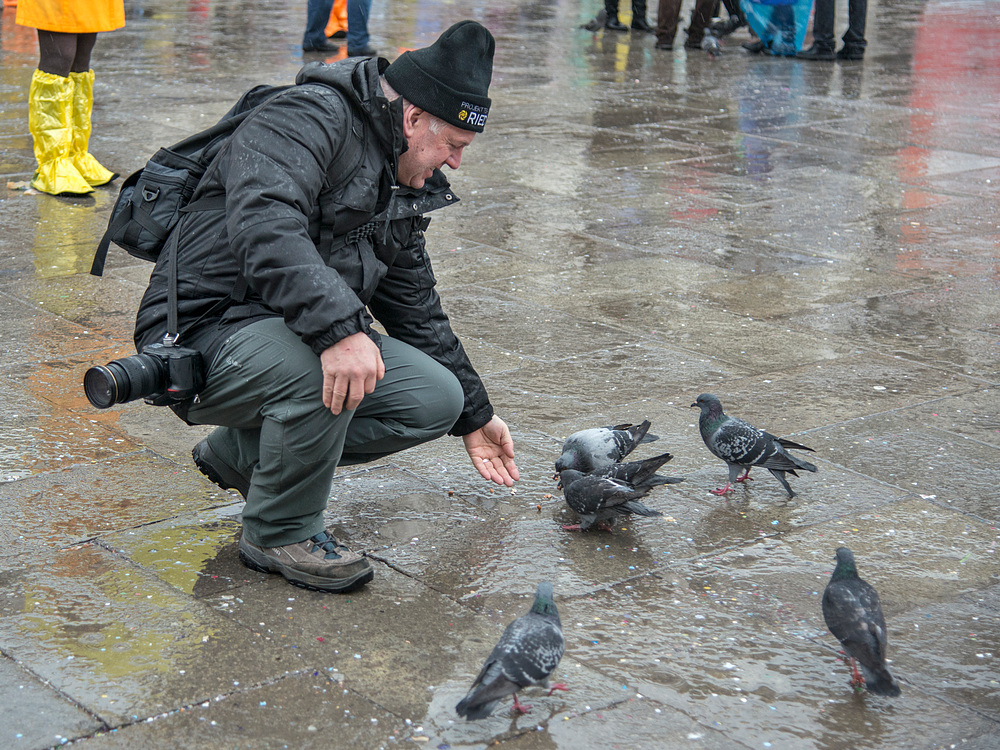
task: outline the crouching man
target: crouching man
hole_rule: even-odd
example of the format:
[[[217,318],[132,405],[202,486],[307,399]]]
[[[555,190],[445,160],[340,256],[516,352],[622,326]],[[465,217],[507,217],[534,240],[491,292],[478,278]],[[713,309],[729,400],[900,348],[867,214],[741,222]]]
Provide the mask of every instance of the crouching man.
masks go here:
[[[390,65],[385,59],[353,59],[303,67],[294,84],[266,101],[233,134],[202,179],[192,200],[224,195],[224,208],[186,213],[177,227],[177,284],[179,344],[199,350],[207,363],[206,384],[195,399],[171,407],[187,423],[219,426],[192,451],[199,470],[225,489],[236,489],[246,497],[239,554],[245,565],[260,571],[279,573],[293,584],[328,592],[348,592],[373,580],[369,560],[343,546],[323,526],[335,468],[369,461],[449,434],[461,437],[474,466],[485,479],[510,486],[519,478],[509,429],[493,410],[484,387],[442,309],[424,242],[425,214],[456,201],[441,168],[459,168],[464,149],[486,125],[495,41],[488,30],[472,20],[453,25],[428,47],[404,53]],[[168,326],[169,253],[162,253],[138,311],[135,340],[138,350],[163,338]],[[374,315],[389,336],[371,329]]]

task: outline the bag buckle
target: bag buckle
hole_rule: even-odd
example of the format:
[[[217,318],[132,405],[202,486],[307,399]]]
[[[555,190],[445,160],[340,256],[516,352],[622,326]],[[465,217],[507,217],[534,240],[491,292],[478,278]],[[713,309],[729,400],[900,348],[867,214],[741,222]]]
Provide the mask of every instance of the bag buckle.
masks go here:
[[[142,197],[145,202],[154,202],[158,197],[160,192],[159,187],[143,186],[142,191]]]

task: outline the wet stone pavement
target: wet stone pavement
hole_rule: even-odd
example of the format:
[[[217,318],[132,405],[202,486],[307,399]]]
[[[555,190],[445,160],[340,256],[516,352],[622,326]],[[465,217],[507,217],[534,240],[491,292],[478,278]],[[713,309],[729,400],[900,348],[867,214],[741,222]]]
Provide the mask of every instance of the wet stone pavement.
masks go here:
[[[868,55],[862,63],[814,63],[745,53],[741,29],[715,60],[696,50],[655,51],[653,36],[581,31],[599,2],[375,1],[372,43],[391,59],[465,16],[480,19],[497,36],[493,113],[452,179],[461,204],[435,215],[427,236],[445,306],[515,438],[522,478],[514,490],[488,486],[472,469],[459,441],[448,438],[371,465],[338,472],[328,522],[376,563],[376,580],[359,593],[324,597],[242,567],[236,556],[241,499],[212,485],[192,465],[189,449],[206,433],[140,401],[98,412],[82,396],[85,368],[132,353],[131,322],[150,267],[115,248],[103,280],[86,274],[117,190],[73,202],[24,191],[34,166],[25,99],[37,56],[34,32],[13,25],[14,8],[4,7],[0,32],[0,370],[0,746],[111,748],[615,748],[807,749],[1000,748],[1000,567],[997,488],[1000,483],[1000,259],[1000,18],[990,0],[871,0]],[[300,65],[305,2],[129,1],[126,29],[98,37],[93,151],[107,166],[127,175],[157,149],[210,124],[251,84],[291,82]],[[632,455],[675,454],[667,469],[687,481],[653,490],[647,502],[665,515],[577,535],[559,527],[575,520],[552,481],[552,466],[565,436],[581,428],[646,419],[660,439]],[[532,713],[512,716],[508,699],[485,721],[461,722],[453,712],[506,623],[526,611],[539,580],[553,581],[568,648],[555,675],[571,692],[524,691]],[[883,600],[899,699],[854,694],[819,602],[839,545],[848,545]],[[691,402],[704,391],[717,393],[729,412],[814,448],[818,472],[792,479],[793,501],[765,471],[724,499],[711,494],[727,470],[701,443]],[[845,29],[847,2],[840,2],[837,31]]]

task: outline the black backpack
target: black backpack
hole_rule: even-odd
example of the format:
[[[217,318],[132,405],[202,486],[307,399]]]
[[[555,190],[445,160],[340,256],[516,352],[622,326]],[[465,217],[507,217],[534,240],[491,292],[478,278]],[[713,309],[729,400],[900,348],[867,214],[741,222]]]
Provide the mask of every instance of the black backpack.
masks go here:
[[[157,260],[182,213],[225,207],[225,195],[213,196],[190,202],[199,182],[214,158],[221,150],[231,135],[263,104],[293,86],[273,86],[259,85],[247,91],[222,119],[214,125],[171,146],[159,149],[142,168],[130,175],[123,184],[111,214],[107,229],[99,243],[90,273],[102,277],[110,242],[115,243],[134,257],[153,262]],[[348,155],[352,168],[345,170],[340,184],[346,184],[360,168],[365,146],[359,139],[348,139],[342,147],[352,148]]]

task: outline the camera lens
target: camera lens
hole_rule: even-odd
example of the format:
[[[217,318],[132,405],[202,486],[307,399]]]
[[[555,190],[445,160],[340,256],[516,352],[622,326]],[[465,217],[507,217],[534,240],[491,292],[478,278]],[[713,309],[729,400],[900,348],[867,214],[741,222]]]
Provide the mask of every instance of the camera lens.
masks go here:
[[[143,354],[140,354],[111,362],[104,366],[94,366],[85,373],[84,382],[85,393],[90,403],[97,408],[107,408],[115,404],[122,403],[151,395],[162,390],[165,377],[161,363],[156,358]]]

